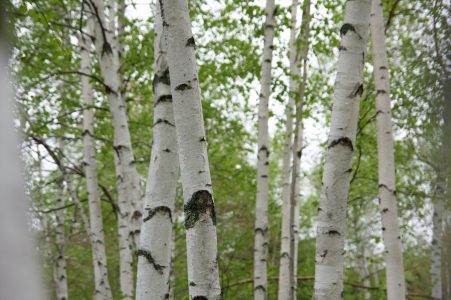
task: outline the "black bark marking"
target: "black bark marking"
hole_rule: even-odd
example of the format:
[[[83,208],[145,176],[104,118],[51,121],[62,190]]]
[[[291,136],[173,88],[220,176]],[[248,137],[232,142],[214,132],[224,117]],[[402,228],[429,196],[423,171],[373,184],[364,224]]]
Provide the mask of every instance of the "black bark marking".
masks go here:
[[[267,63],[271,63],[271,59],[265,59],[264,62]]]
[[[281,257],[284,257],[289,258],[290,256],[288,252],[283,252],[281,255]]]
[[[352,92],[350,93],[349,97],[353,98],[357,96],[361,96],[363,93],[363,84],[359,83],[358,83]]]
[[[148,210],[148,216],[143,219],[143,222],[145,222],[149,220],[154,217],[157,213],[166,214],[168,215],[171,222],[172,224],[172,212],[170,208],[166,206],[158,206],[156,207]]]
[[[208,298],[204,296],[196,296],[191,300],[208,300]]]
[[[340,36],[345,36],[348,31],[352,31],[356,33],[355,27],[351,24],[347,23],[344,23],[341,28],[340,31]]]
[[[385,94],[388,92],[385,90],[380,89],[382,90],[377,90],[376,94],[378,95],[381,94]]]
[[[339,51],[347,51],[347,48],[343,46],[339,46],[338,50],[339,48]]]
[[[345,173],[351,173],[352,172],[352,168],[351,168],[347,170],[346,169]]]
[[[204,137],[202,137],[198,140],[201,142],[207,142],[207,139]]]
[[[269,48],[269,49],[274,50],[275,46],[274,48],[274,45],[270,45]]]
[[[191,198],[188,202],[184,207],[185,217],[185,228],[188,229],[193,228],[199,219],[201,214],[208,214],[210,217],[214,225],[216,225],[216,217],[214,203],[212,195],[209,191],[205,190],[199,190],[194,193]]]
[[[158,83],[162,83],[166,85],[170,85],[170,81],[169,68],[166,68],[162,73],[161,75],[157,74],[154,75],[153,84],[153,90],[155,93],[155,88]]]
[[[266,235],[267,229],[268,228],[263,229],[263,228],[258,227],[256,228],[255,228],[254,232],[256,235],[258,231],[259,232],[264,236]]]
[[[334,230],[329,230],[329,231],[325,233],[328,235],[336,235],[340,236],[341,235],[338,231]]]
[[[260,289],[265,293],[266,293],[266,289],[263,285],[259,285],[255,287],[254,290],[259,290]]]
[[[392,189],[390,189],[387,185],[383,184],[379,184],[379,188],[384,188],[390,192],[394,194],[396,194],[396,191]]]
[[[104,56],[106,54],[112,54],[112,48],[110,44],[105,40],[104,41],[102,47],[102,52],[101,56]]]
[[[378,68],[381,70],[385,70],[389,69],[385,66],[382,66]]]
[[[196,286],[195,282],[192,282],[192,281],[188,284],[191,286]]]
[[[350,148],[351,151],[354,151],[353,145],[351,140],[347,137],[342,137],[338,139],[332,141],[328,147],[328,149],[332,149],[331,148],[336,146],[337,145],[342,145]]]
[[[301,159],[302,155],[302,150],[303,149],[299,150],[296,152],[298,159]]]
[[[132,219],[138,219],[142,217],[142,213],[138,210],[136,210],[133,212]]]
[[[382,213],[386,213],[390,210],[388,208],[384,208],[382,211]]]
[[[327,256],[328,250],[326,249],[321,255],[320,253],[320,256],[322,259],[323,262],[326,256]]]
[[[266,152],[266,156],[269,157],[270,153],[270,152],[266,146],[261,146],[258,152],[264,151]]]
[[[182,91],[192,89],[192,86],[189,85],[185,83],[178,85],[175,89],[175,90],[180,91]]]
[[[268,175],[261,175],[261,178],[268,178]]]
[[[154,104],[154,106],[155,108],[158,104],[163,103],[168,103],[173,102],[172,95],[168,94],[169,95],[162,95],[158,97]]]
[[[165,124],[170,126],[175,127],[175,125],[171,123],[167,120],[159,118],[153,125],[154,126],[155,126],[159,124]]]
[[[194,37],[190,37],[187,41],[185,46],[188,47],[194,47],[196,46]]]
[[[155,270],[161,273],[162,273],[162,270],[166,267],[158,264],[157,264],[151,254],[151,252],[143,249],[138,249],[137,252],[137,256],[143,256],[148,262],[150,264],[154,267]]]
[[[270,24],[265,24],[265,27],[268,29],[273,29],[273,31],[275,27],[273,26],[275,25]]]
[[[168,148],[164,149],[163,152],[165,152],[169,153],[172,151]]]
[[[387,229],[384,227],[382,227],[382,231],[385,231]]]
[[[377,110],[376,115],[381,114],[383,114],[385,112],[381,110]]]

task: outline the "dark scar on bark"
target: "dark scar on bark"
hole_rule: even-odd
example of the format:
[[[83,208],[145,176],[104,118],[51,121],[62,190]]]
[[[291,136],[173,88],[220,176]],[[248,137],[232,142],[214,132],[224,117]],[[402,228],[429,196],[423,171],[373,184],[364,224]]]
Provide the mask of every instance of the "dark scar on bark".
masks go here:
[[[259,290],[260,289],[264,292],[266,292],[266,288],[262,285],[259,285],[255,287],[254,290]]]
[[[185,228],[188,229],[193,228],[199,219],[201,214],[206,214],[208,213],[214,225],[216,225],[216,217],[214,203],[212,195],[209,191],[205,190],[199,190],[194,193],[191,198],[188,202],[184,207],[185,217]]]
[[[352,24],[346,23],[344,24],[343,24],[340,30],[340,34],[341,36],[346,35],[347,32],[350,31],[356,32],[355,28]]]
[[[196,46],[194,37],[191,37],[187,40],[186,45],[188,47],[194,47]]]
[[[143,256],[148,262],[150,264],[154,267],[155,270],[160,272],[166,267],[158,264],[157,264],[151,254],[151,252],[143,249],[138,249],[136,253],[137,253],[137,256]]]
[[[204,296],[196,296],[191,300],[208,300],[208,298]]]
[[[354,151],[353,145],[351,140],[347,137],[342,137],[336,140],[332,141],[328,147],[328,149],[329,149],[339,144],[349,147],[352,150],[350,151]]]
[[[170,126],[175,127],[175,125],[171,123],[167,120],[163,119],[159,118],[161,119],[157,119],[157,121],[152,125],[155,126],[162,123]]]
[[[172,100],[172,95],[168,94],[169,95],[162,95],[158,97],[154,104],[154,108],[155,107],[159,104],[161,103],[165,103],[172,102],[173,98]]]
[[[145,222],[149,220],[154,217],[157,213],[166,214],[168,215],[172,224],[172,213],[170,208],[166,206],[158,206],[154,208],[149,210],[148,211],[148,216],[143,219],[143,222]]]
[[[180,91],[182,91],[191,89],[193,88],[189,85],[185,83],[178,85],[175,89],[175,90]]]
[[[326,232],[326,234],[331,235],[341,235],[338,231],[334,230],[328,230],[330,231]]]

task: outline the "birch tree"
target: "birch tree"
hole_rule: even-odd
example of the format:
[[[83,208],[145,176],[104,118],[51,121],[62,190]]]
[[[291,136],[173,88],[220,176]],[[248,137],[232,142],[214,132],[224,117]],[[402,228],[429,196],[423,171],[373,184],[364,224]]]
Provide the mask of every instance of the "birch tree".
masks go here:
[[[442,299],[442,270],[441,272],[442,264],[442,246],[443,214],[445,207],[443,200],[443,198],[437,198],[433,205],[433,233],[432,240],[431,263],[431,271],[432,290],[431,297],[434,299]],[[443,182],[441,182],[437,188],[437,197],[443,197]]]
[[[58,170],[57,188],[56,195],[56,207],[57,209],[55,213],[55,236],[56,256],[54,257],[53,272],[56,291],[56,296],[57,300],[64,300],[68,299],[67,265],[65,251],[66,246],[65,223],[65,212],[64,208],[65,204],[64,197],[64,179],[62,170]],[[60,148],[62,148],[62,142],[60,138],[58,142]]]
[[[38,300],[45,299],[39,277],[40,273],[37,264],[36,249],[29,228],[29,216],[27,215],[28,205],[25,194],[22,165],[18,154],[19,140],[14,127],[13,112],[13,97],[8,69],[10,49],[7,39],[8,35],[7,29],[8,25],[6,13],[6,4],[2,3],[0,7],[0,125],[0,139],[3,143],[0,149],[0,265],[0,298],[11,300]]]
[[[102,211],[98,188],[98,183],[96,163],[96,153],[94,135],[94,111],[93,107],[94,103],[93,98],[92,87],[90,82],[91,68],[91,62],[90,55],[91,43],[88,36],[91,35],[92,18],[88,18],[87,35],[81,33],[79,37],[81,63],[80,70],[83,75],[81,76],[83,109],[83,160],[86,179],[86,188],[88,196],[89,210],[90,237],[92,250],[95,288],[94,298],[100,300],[112,299],[112,295],[108,277],[107,260],[105,250],[104,240]]]
[[[350,176],[352,169],[352,156],[354,149],[359,111],[360,96],[363,90],[363,77],[364,59],[367,41],[370,17],[370,0],[346,1],[344,23],[340,29],[341,41],[340,52],[338,60],[337,75],[335,82],[332,112],[327,154],[323,176],[323,183],[318,210],[315,268],[314,300],[333,300],[342,298],[343,286],[344,243],[346,231],[346,218],[347,200],[350,183]]]
[[[396,185],[395,168],[390,99],[389,73],[387,56],[385,42],[385,28],[383,18],[382,0],[373,0],[371,7],[371,26],[372,44],[374,67],[374,78],[376,91],[376,105],[377,113],[376,118],[377,134],[379,189],[379,194],[383,236],[385,251],[384,255],[386,267],[386,279],[388,300],[400,300],[405,299],[406,286],[405,288],[404,270],[396,198]]]
[[[290,183],[291,167],[291,156],[293,132],[293,113],[295,102],[295,97],[299,83],[299,69],[297,65],[297,16],[299,1],[293,0],[291,6],[291,15],[289,48],[290,74],[289,88],[290,88],[289,100],[286,107],[286,127],[283,153],[282,180],[283,184],[282,189],[282,214],[281,237],[280,263],[279,268],[278,295],[278,300],[289,299],[290,295],[290,229],[290,195],[291,187]]]
[[[267,299],[268,282],[267,281],[267,263],[268,241],[268,209],[269,187],[269,175],[268,171],[269,161],[269,142],[268,123],[269,113],[268,104],[271,91],[271,79],[273,48],[273,44],[275,29],[275,16],[277,11],[274,0],[266,0],[266,18],[264,26],[264,42],[261,75],[261,86],[259,98],[258,119],[258,144],[257,167],[257,188],[255,218],[254,241],[254,300]]]
[[[112,116],[114,131],[114,146],[116,177],[116,182],[118,193],[118,203],[120,211],[118,221],[118,227],[120,255],[120,286],[123,299],[131,299],[133,295],[133,261],[132,252],[134,229],[133,225],[137,219],[141,219],[141,212],[133,209],[140,200],[141,195],[139,183],[139,175],[136,168],[128,123],[127,113],[125,103],[122,98],[120,85],[119,60],[118,50],[114,43],[115,33],[110,31],[105,16],[105,11],[103,0],[89,0],[92,12],[96,20],[94,28],[95,36],[95,45],[96,51],[104,81],[105,88]]]
[[[306,0],[304,4],[302,26],[302,45],[298,53],[298,57],[299,63],[302,63],[302,78],[300,84],[296,108],[295,133],[293,144],[292,163],[292,174],[290,200],[290,228],[291,232],[290,237],[290,283],[291,299],[297,299],[297,267],[299,231],[299,221],[300,193],[300,183],[301,177],[300,166],[303,144],[303,136],[302,117],[306,86],[307,82],[307,70],[309,43],[310,19],[310,0]]]
[[[181,180],[183,188],[187,252],[189,291],[190,299],[221,299],[218,266],[216,228],[216,217],[207,150],[207,142],[205,133],[195,54],[195,40],[192,33],[187,0],[167,0],[159,2],[163,26],[167,43],[167,56],[173,101],[174,118],[180,162]],[[173,124],[164,124],[169,127]]]
[[[154,80],[153,84],[154,98],[154,118],[152,150],[147,185],[144,208],[144,216],[141,231],[141,238],[138,253],[137,300],[166,299],[171,298],[171,266],[173,243],[172,223],[175,219],[174,208],[179,167],[177,143],[168,63],[166,56],[166,42],[164,38],[160,2],[156,0],[154,51],[155,58],[154,65]]]

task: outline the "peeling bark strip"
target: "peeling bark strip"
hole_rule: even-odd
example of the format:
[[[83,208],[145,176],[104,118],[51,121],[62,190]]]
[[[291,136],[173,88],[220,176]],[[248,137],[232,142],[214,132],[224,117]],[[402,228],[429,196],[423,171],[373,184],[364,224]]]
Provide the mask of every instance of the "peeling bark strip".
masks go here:
[[[137,255],[138,257],[141,256],[145,258],[148,263],[152,265],[155,269],[156,270],[160,272],[165,268],[166,268],[165,266],[157,264],[152,256],[151,252],[143,249],[138,249],[137,251]]]
[[[264,25],[264,39],[262,63],[261,74],[261,84],[258,113],[258,138],[257,171],[256,178],[257,184],[255,228],[268,228],[268,209],[269,187],[268,169],[269,165],[269,148],[268,119],[269,115],[268,106],[269,98],[271,93],[272,69],[273,45],[275,26],[275,13],[277,12],[274,0],[266,0],[266,17]],[[263,300],[267,299],[267,264],[266,264],[268,249],[268,241],[267,234],[261,234],[256,230],[254,238],[254,287],[263,287],[254,289],[254,300]]]
[[[163,214],[167,214],[172,223],[172,209],[166,206],[158,206],[153,209],[149,209],[148,212],[148,216],[143,219],[143,222],[149,221],[151,219],[158,213]]]
[[[353,51],[340,51],[338,60],[337,75],[334,87],[334,96],[326,161],[322,180],[323,184],[318,213],[315,268],[314,300],[342,300],[343,284],[344,243],[346,232],[346,212],[351,173],[346,171],[352,168],[352,157],[356,134],[359,113],[360,87],[363,77],[364,62],[363,58],[366,50],[369,25],[371,0],[355,0],[347,1],[343,26],[340,31],[342,48],[351,49]],[[341,145],[352,151],[343,151],[343,147],[335,147]]]
[[[207,143],[199,139],[206,136],[204,126],[199,85],[197,78],[197,71],[194,42],[189,15],[187,0],[160,0],[160,11],[165,32],[164,36],[167,43],[167,60],[169,68],[177,142],[179,149],[180,168],[186,214],[185,218],[186,230],[188,281],[196,283],[195,287],[189,284],[189,293],[190,299],[198,299],[219,300],[221,296],[217,258],[217,251],[216,222],[207,149]]]
[[[394,146],[392,130],[389,77],[388,62],[386,50],[385,28],[383,17],[383,9],[381,0],[372,0],[371,28],[374,72],[373,73],[376,91],[376,108],[377,112],[384,112],[376,114],[377,140],[379,191],[380,206],[382,210],[381,214],[385,252],[387,296],[387,300],[404,300],[406,291],[401,241],[398,237],[400,236],[396,197],[396,187]]]
[[[172,290],[171,286],[173,281],[171,280],[174,243],[174,238],[172,220],[174,213],[174,208],[177,182],[179,171],[178,148],[177,143],[170,80],[170,74],[166,54],[166,42],[165,42],[159,1],[157,1],[155,14],[154,67],[155,72],[153,85],[154,99],[157,99],[154,105],[154,124],[165,124],[170,126],[154,126],[152,130],[153,134],[152,148],[144,204],[144,211],[148,210],[141,227],[140,248],[148,250],[152,255],[153,261],[158,261],[161,266],[168,266],[163,268],[155,268],[155,265],[149,266],[149,257],[142,255],[138,257],[136,300],[171,299]]]
[[[209,191],[205,190],[201,190],[194,193],[190,201],[184,206],[185,220],[185,228],[188,229],[193,228],[194,226],[201,216],[201,214],[208,214],[210,217],[214,225],[216,225],[216,218],[214,205],[212,196]]]

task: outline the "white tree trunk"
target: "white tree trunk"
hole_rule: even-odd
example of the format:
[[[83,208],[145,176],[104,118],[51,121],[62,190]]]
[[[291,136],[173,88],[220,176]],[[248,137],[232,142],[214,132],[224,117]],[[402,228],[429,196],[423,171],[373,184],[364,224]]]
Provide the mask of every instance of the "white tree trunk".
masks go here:
[[[261,75],[261,88],[259,97],[258,120],[258,136],[257,187],[255,216],[254,243],[254,300],[267,299],[268,284],[267,275],[268,233],[268,209],[269,187],[269,174],[268,170],[269,164],[269,141],[268,124],[269,112],[268,105],[271,92],[272,70],[273,44],[275,29],[275,16],[277,11],[274,0],[266,0],[266,18],[264,26],[264,42]]]
[[[281,237],[280,264],[279,269],[278,292],[278,300],[290,299],[290,230],[290,208],[291,204],[290,199],[291,184],[290,186],[292,141],[293,135],[293,111],[295,104],[295,98],[299,84],[299,70],[298,66],[296,40],[297,42],[297,16],[299,1],[293,0],[291,6],[291,24],[289,47],[290,73],[289,90],[290,88],[289,100],[286,107],[286,128],[283,154],[282,177],[282,214]]]
[[[207,146],[196,65],[195,50],[195,43],[190,23],[188,5],[186,0],[168,0],[159,2],[167,44],[167,56],[169,68],[174,113],[181,174],[181,181],[183,186],[185,219],[189,289],[190,299],[204,299],[215,300],[221,298],[218,268],[216,226],[216,219],[209,165],[208,161]]]
[[[303,68],[302,79],[300,83],[296,109],[295,132],[292,153],[292,174],[290,200],[290,251],[291,255],[290,260],[290,284],[291,300],[297,299],[297,270],[299,230],[299,212],[301,196],[300,191],[300,186],[301,176],[300,167],[303,145],[303,134],[302,117],[305,92],[307,81],[307,68],[309,45],[310,17],[310,0],[304,2],[302,26],[301,25],[302,35],[302,45],[297,54],[298,58],[297,65],[301,63]]]
[[[133,295],[133,258],[132,253],[133,241],[133,237],[136,233],[133,224],[136,224],[136,220],[141,218],[141,211],[132,209],[140,202],[141,195],[139,183],[139,175],[136,168],[129,129],[126,107],[121,94],[120,86],[119,59],[117,49],[114,45],[114,33],[108,30],[108,25],[105,21],[105,14],[103,0],[89,0],[95,20],[95,44],[98,57],[112,116],[114,131],[114,147],[116,171],[116,181],[119,199],[118,204],[120,211],[118,221],[118,225],[120,256],[120,286],[123,299],[132,299]]]
[[[56,291],[56,300],[68,300],[68,289],[66,265],[66,261],[65,250],[66,246],[65,227],[65,209],[60,209],[65,206],[64,199],[64,173],[59,169],[59,178],[57,182],[56,200],[55,225],[55,239],[56,253],[54,260],[53,272]],[[59,142],[59,146],[61,149],[62,145],[61,139]]]
[[[352,157],[355,143],[357,122],[358,122],[360,97],[363,89],[363,77],[364,59],[367,42],[370,14],[370,0],[347,1],[344,22],[340,30],[341,42],[335,86],[335,91],[331,119],[331,124],[328,142],[328,149],[323,178],[323,185],[318,210],[317,233],[315,267],[314,300],[331,300],[342,299],[343,280],[344,243],[346,231],[346,215],[347,203],[352,167]]]
[[[6,39],[6,19],[5,4],[0,9],[0,131],[0,139],[2,143],[0,150],[0,265],[0,299],[17,300],[38,300],[45,299],[39,278],[40,274],[37,262],[36,249],[29,229],[28,203],[25,194],[25,184],[23,178],[23,168],[19,158],[19,140],[14,126],[13,115],[13,99],[8,68],[9,51]]]
[[[171,258],[173,245],[172,232],[176,191],[179,167],[177,145],[169,71],[166,55],[166,44],[163,34],[163,26],[159,1],[157,1],[155,14],[154,67],[154,120],[152,149],[144,208],[144,215],[141,230],[141,237],[138,254],[137,300],[156,300],[169,299],[171,294],[170,284],[171,264]]]
[[[437,193],[438,199],[434,202],[433,207],[433,233],[432,240],[431,263],[431,274],[432,290],[431,297],[435,299],[442,299],[442,256],[442,248],[443,218],[443,214],[445,207],[443,199],[444,193],[443,186],[438,186],[437,189],[438,189]],[[443,184],[443,181],[438,184]]]
[[[385,250],[384,256],[386,265],[386,272],[387,292],[388,300],[400,300],[405,299],[405,294],[406,290],[404,276],[404,271],[396,197],[396,186],[394,154],[391,114],[389,76],[388,63],[386,51],[382,4],[381,0],[373,0],[371,10],[371,28],[375,87],[377,92],[376,97],[376,103],[377,115],[376,119],[379,174],[379,193],[383,235]]]
[[[98,182],[96,164],[96,153],[94,135],[94,116],[92,87],[88,76],[81,76],[82,87],[83,115],[83,158],[86,181],[86,187],[88,196],[89,210],[90,235],[93,261],[95,288],[94,300],[105,300],[112,299],[112,294],[108,278],[107,261],[104,242],[103,223],[101,204],[98,189]],[[88,75],[91,75],[91,68],[90,49],[91,43],[86,35],[80,35],[81,72]],[[86,33],[91,34],[90,26],[92,20],[90,18]]]

